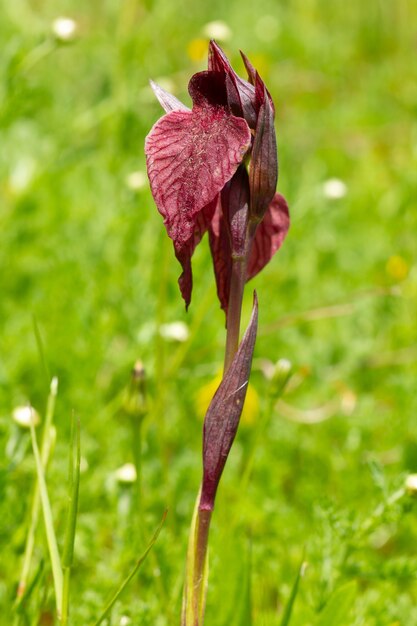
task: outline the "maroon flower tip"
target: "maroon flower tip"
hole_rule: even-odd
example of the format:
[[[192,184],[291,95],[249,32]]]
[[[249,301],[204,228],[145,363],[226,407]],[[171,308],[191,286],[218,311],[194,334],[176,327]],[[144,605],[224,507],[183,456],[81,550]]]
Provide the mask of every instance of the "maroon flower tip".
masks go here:
[[[209,71],[218,71],[226,73],[233,71],[229,61],[225,54],[218,44],[212,39],[209,44],[208,61],[208,67]]]
[[[240,52],[241,56],[247,72],[249,82],[253,85],[255,85],[257,72],[251,63],[246,55],[241,51]]]

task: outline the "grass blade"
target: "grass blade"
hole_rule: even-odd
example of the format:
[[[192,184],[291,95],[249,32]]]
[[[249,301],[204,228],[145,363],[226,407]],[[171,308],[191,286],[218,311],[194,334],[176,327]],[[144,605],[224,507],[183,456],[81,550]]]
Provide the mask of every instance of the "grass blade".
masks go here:
[[[62,604],[63,575],[56,537],[53,525],[52,514],[42,463],[36,438],[35,428],[32,422],[31,427],[31,437],[36,467],[39,489],[40,498],[44,519],[47,542],[51,561],[54,584],[56,605],[58,616],[60,616]]]
[[[289,598],[281,621],[279,626],[288,626],[290,622],[295,601],[298,593],[299,587],[300,582],[303,575],[305,551],[303,551],[302,559],[292,588],[291,593]]]
[[[32,318],[33,320],[33,325],[36,343],[41,363],[44,373],[46,380],[48,384],[51,379],[49,368],[45,353],[44,346],[42,338],[37,320],[34,314]]]
[[[69,474],[68,513],[62,562],[64,579],[63,581],[62,614],[62,625],[66,626],[69,612],[69,589],[71,569],[73,562],[75,536],[78,507],[80,472],[81,449],[80,442],[80,422],[73,417],[71,432],[70,458],[69,467]]]
[[[315,626],[345,626],[357,592],[357,586],[356,581],[351,581],[338,589],[333,593],[324,608],[319,615],[318,619]]]
[[[167,515],[167,509],[163,515],[162,519],[157,528],[145,551],[139,559],[132,570],[127,577],[122,583],[106,606],[103,612],[93,626],[98,626],[105,619],[116,602],[124,590],[133,578],[148,555],[158,538]]]
[[[236,626],[252,626],[253,623],[252,616],[252,543],[250,538],[247,545],[246,557],[240,572],[236,574],[237,586],[237,592],[235,596],[235,600],[234,619],[230,619],[227,623]]]
[[[17,590],[17,603],[21,602],[26,592],[29,576],[35,540],[35,534],[38,523],[40,502],[38,481],[36,481],[33,493],[29,525],[24,554],[23,563]],[[54,377],[51,382],[42,437],[40,456],[41,456],[42,467],[45,473],[49,459],[54,439],[52,426],[56,400],[58,384],[57,378]]]

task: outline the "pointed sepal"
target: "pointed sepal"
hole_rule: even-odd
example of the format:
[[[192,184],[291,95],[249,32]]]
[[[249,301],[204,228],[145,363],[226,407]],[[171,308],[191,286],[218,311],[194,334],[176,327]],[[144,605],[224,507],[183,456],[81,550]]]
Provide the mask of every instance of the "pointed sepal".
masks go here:
[[[157,84],[154,81],[150,80],[150,85],[155,95],[163,109],[168,113],[171,111],[189,111],[190,109],[174,96]]]
[[[270,98],[262,81],[257,74],[256,93],[259,106],[255,135],[252,151],[249,176],[251,199],[250,216],[253,221],[260,222],[264,215],[275,194],[278,177],[278,169],[277,148],[274,124],[274,113]]]
[[[203,481],[199,509],[210,511],[214,508],[214,502],[218,485],[230,450],[236,434],[247,390],[256,338],[258,317],[258,306],[256,294],[254,292],[254,302],[250,322],[236,354],[219,387],[207,411],[204,424],[203,445]]]

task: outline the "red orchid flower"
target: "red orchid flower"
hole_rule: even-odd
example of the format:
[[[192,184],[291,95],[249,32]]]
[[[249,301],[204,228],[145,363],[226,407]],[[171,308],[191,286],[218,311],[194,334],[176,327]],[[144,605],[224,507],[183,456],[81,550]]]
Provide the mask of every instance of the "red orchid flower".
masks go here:
[[[247,280],[253,277],[265,266],[282,244],[289,227],[288,207],[283,197],[276,193],[278,169],[274,123],[274,107],[271,97],[259,75],[244,55],[242,56],[248,75],[248,82],[235,73],[220,47],[212,40],[209,46],[208,70],[194,74],[187,87],[193,103],[192,110],[151,81],[155,94],[166,113],[152,128],[145,142],[148,174],[154,199],[174,246],[176,256],[182,266],[179,286],[187,308],[191,300],[192,284],[191,256],[202,237],[208,230],[219,299],[223,309],[227,312],[232,261],[246,254]]]

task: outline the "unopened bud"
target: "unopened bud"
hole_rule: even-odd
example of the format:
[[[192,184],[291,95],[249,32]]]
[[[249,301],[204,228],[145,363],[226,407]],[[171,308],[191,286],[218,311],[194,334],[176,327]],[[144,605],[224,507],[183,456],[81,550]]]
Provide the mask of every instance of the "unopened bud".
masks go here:
[[[290,361],[284,358],[278,360],[275,366],[271,381],[270,393],[274,398],[278,398],[282,395],[287,384],[291,376],[292,370],[292,365]]]
[[[55,376],[54,376],[51,381],[50,388],[50,394],[55,397],[57,396],[58,388],[58,378]]]
[[[147,412],[146,393],[146,374],[142,361],[137,361],[134,366],[131,373],[131,379],[129,387],[126,393],[123,407],[127,414],[132,417],[138,419],[142,419]]]

